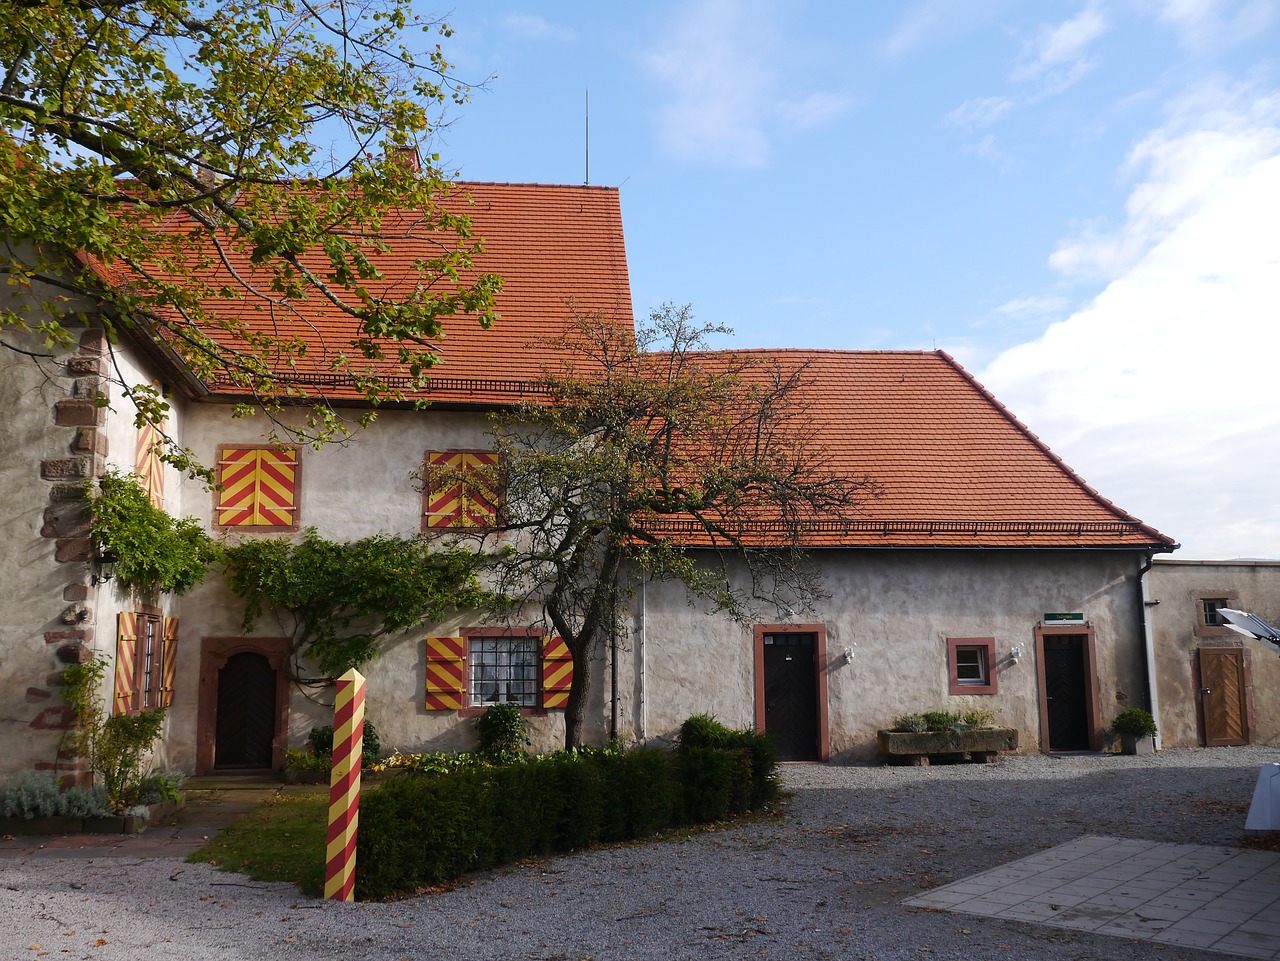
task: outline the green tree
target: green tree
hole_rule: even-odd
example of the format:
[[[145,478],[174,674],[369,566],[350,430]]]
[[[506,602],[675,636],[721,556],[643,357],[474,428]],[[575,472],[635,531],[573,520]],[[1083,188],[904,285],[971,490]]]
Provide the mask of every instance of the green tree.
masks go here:
[[[197,377],[252,392],[258,407],[274,412],[281,403],[312,403],[312,417],[294,433],[317,443],[345,431],[345,423],[319,396],[283,373],[305,361],[306,346],[291,324],[308,324],[311,304],[338,311],[347,330],[318,363],[376,404],[418,388],[435,358],[442,317],[465,312],[491,324],[498,279],[469,270],[479,245],[466,219],[443,210],[438,200],[448,186],[435,154],[411,164],[407,150],[428,144],[446,106],[468,98],[432,34],[450,36],[447,23],[414,17],[409,0],[229,0],[216,4],[171,0],[121,0],[115,3],[10,1],[0,3],[0,260],[10,296],[0,301],[0,344],[48,363],[53,355],[24,345],[66,346],[89,313],[114,338],[126,330],[173,350]],[[430,237],[437,253],[390,274],[381,255],[412,235]],[[143,388],[132,393],[140,419],[159,423],[166,407],[156,391]],[[270,318],[252,330],[236,321],[228,303]]]
[[[746,623],[762,605],[806,610],[822,591],[803,548],[806,521],[849,517],[875,489],[868,479],[843,476],[830,471],[805,401],[806,367],[761,354],[707,351],[707,338],[726,329],[694,324],[689,308],[667,306],[653,313],[649,324],[634,334],[601,316],[579,316],[561,341],[571,360],[545,377],[546,398],[499,417],[493,427],[499,462],[490,478],[432,476],[432,483],[481,483],[504,494],[498,528],[463,532],[463,536],[501,540],[507,547],[491,554],[500,616],[518,620],[539,609],[572,653],[574,673],[566,711],[566,748],[580,746],[594,651],[614,632],[621,635],[629,572],[682,581],[693,596]]]

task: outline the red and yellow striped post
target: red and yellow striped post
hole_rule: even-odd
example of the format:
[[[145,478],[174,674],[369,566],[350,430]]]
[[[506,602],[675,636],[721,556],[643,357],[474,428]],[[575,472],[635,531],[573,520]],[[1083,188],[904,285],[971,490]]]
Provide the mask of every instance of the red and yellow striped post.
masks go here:
[[[354,898],[357,829],[361,776],[361,761],[364,719],[365,677],[353,668],[338,679],[335,706],[332,762],[324,898],[351,902]]]

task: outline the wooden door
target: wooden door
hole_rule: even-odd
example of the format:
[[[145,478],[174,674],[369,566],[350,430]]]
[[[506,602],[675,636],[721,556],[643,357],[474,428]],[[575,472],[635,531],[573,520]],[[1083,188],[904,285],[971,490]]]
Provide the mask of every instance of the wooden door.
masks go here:
[[[256,652],[242,652],[230,656],[217,674],[217,708],[214,761],[214,769],[272,769],[277,715],[277,673],[266,656]]]
[[[816,760],[820,758],[816,649],[816,635],[807,633],[769,634],[763,638],[764,696],[765,702],[765,731],[772,736],[782,760]]]
[[[1044,668],[1046,709],[1048,725],[1048,751],[1082,751],[1091,749],[1089,733],[1089,714],[1087,696],[1087,664],[1084,635],[1046,635],[1043,642],[1045,659]]]
[[[1243,661],[1243,649],[1236,647],[1215,648],[1203,647],[1199,650],[1201,686],[1200,691],[1204,722],[1205,746],[1247,745],[1248,739]]]

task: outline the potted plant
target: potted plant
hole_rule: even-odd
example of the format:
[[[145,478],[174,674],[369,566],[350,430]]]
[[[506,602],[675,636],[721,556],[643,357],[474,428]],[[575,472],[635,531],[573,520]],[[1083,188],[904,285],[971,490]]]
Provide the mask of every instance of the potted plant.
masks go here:
[[[1112,724],[1112,731],[1120,736],[1122,753],[1128,755],[1145,755],[1154,753],[1154,735],[1158,732],[1153,716],[1146,710],[1139,708],[1128,708],[1117,715]]]

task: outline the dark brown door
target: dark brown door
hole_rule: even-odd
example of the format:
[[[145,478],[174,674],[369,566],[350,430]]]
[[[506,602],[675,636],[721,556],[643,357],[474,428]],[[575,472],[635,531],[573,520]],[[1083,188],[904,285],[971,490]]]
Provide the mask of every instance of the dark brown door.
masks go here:
[[[818,760],[819,754],[818,692],[817,687],[816,638],[814,634],[766,634],[763,639],[764,691],[765,701],[765,730],[773,739],[782,760]]]
[[[219,769],[268,769],[272,767],[277,712],[276,708],[277,674],[265,655],[254,652],[241,652],[231,656],[218,672],[215,754],[214,768]]]
[[[1202,701],[1206,747],[1248,744],[1246,720],[1243,650],[1235,647],[1225,648],[1204,647],[1199,650]]]
[[[1045,691],[1048,726],[1048,751],[1090,750],[1087,696],[1087,666],[1084,635],[1049,635],[1044,637],[1045,671]]]

